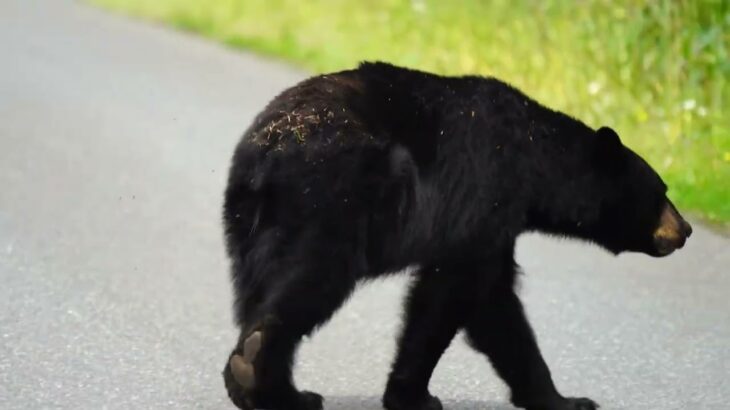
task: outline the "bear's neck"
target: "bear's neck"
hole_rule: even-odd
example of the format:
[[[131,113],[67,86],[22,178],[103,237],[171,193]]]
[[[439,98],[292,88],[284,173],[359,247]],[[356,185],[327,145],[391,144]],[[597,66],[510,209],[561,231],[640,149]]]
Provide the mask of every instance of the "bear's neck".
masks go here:
[[[587,227],[592,226],[599,216],[602,193],[590,157],[594,131],[582,123],[559,113],[551,111],[533,131],[532,141],[528,144],[525,167],[528,171],[520,175],[520,180],[529,190],[526,222],[528,229],[571,237],[585,237]]]

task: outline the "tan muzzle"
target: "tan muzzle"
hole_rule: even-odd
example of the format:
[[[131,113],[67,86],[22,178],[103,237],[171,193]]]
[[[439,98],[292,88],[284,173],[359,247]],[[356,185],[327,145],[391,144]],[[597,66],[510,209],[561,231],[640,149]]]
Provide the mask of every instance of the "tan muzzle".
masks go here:
[[[664,256],[669,255],[677,249],[682,248],[692,232],[692,228],[690,224],[686,222],[678,212],[671,202],[667,201],[661,215],[659,225],[653,234],[654,244],[659,255]]]

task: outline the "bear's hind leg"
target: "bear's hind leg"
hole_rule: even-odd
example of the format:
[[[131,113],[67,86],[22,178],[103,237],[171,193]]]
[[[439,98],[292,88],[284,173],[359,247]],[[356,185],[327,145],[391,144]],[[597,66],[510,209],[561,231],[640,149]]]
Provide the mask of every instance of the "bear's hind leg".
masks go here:
[[[237,407],[247,410],[264,409],[281,410],[285,409],[302,410],[322,410],[322,397],[315,393],[297,390],[291,379],[291,365],[301,335],[297,337],[277,330],[274,325],[267,324],[246,336],[242,336],[238,345],[231,354],[224,370],[224,380],[230,398]]]
[[[264,261],[260,264],[262,272],[257,273],[260,283],[256,288],[247,290],[246,311],[239,314],[243,324],[240,338],[223,371],[224,380],[230,398],[235,405],[246,410],[260,409],[281,410],[322,410],[322,397],[315,393],[298,391],[293,383],[291,369],[297,348],[303,336],[311,333],[315,327],[327,321],[353,290],[357,275],[354,260],[346,251],[319,248],[326,246],[324,241],[307,241],[298,249],[286,249],[288,256]],[[328,257],[322,257],[321,251],[326,251]]]
[[[405,323],[399,342],[398,352],[390,374],[383,400],[384,407],[389,410],[441,410],[442,406],[439,399],[429,394],[428,385],[433,371],[438,361],[460,327],[468,310],[471,286],[471,268],[463,264],[442,264],[421,269],[405,303]]]
[[[513,288],[516,270],[511,254],[497,266],[490,266],[495,269],[496,282],[476,300],[475,309],[466,325],[467,334],[472,345],[478,350],[486,354],[498,374],[510,387],[513,402],[515,406],[531,410],[594,410],[598,407],[592,400],[584,398],[566,398],[559,394],[553,382],[549,369],[542,356],[532,330],[525,315],[523,307]]]

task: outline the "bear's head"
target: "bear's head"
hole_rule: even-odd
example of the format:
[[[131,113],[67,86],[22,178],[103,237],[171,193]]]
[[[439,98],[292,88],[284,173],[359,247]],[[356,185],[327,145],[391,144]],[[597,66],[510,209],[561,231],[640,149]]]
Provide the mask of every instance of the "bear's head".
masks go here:
[[[617,254],[623,252],[639,252],[658,257],[665,256],[684,246],[685,242],[692,232],[691,226],[680,214],[666,195],[667,187],[660,177],[644,159],[622,144],[616,132],[609,127],[601,127],[595,133],[592,148],[592,159],[600,195],[598,217],[591,228],[591,238],[607,249]]]

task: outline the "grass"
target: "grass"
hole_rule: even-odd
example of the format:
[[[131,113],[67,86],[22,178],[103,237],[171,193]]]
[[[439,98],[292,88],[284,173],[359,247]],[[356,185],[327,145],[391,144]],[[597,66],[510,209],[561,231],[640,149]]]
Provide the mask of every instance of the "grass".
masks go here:
[[[112,9],[161,22],[238,47],[282,58],[317,73],[354,67],[361,60],[376,59],[446,74],[476,73],[495,76],[508,81],[552,108],[563,110],[593,126],[608,125],[616,129],[626,144],[645,157],[670,185],[670,195],[680,208],[706,220],[730,227],[730,115],[722,109],[728,107],[730,72],[730,3],[725,0],[589,0],[578,2],[567,0],[495,0],[491,1],[389,0],[87,0]]]

